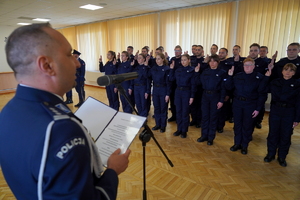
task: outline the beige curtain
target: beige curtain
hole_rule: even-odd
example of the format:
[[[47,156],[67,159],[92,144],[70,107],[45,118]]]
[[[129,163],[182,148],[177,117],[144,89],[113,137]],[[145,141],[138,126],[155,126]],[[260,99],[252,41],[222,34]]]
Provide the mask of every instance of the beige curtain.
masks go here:
[[[116,20],[109,21],[107,22],[108,32],[108,49],[113,51],[120,52],[127,49],[127,46],[133,46],[135,52],[139,49],[141,53],[141,48],[146,45],[153,49],[157,48],[158,43],[157,41],[158,29],[157,31],[158,18],[158,14],[150,14],[152,15],[147,15],[135,17]]]
[[[71,27],[62,29],[58,29],[59,32],[63,34],[71,45],[73,49],[77,49],[77,40],[76,31],[76,27],[74,26],[75,27]]]
[[[255,42],[269,47],[269,53],[268,57],[271,57],[274,52],[278,49],[278,59],[286,56],[286,49],[289,43],[294,42],[300,42],[300,0],[244,0],[239,2],[239,12],[236,43],[240,45],[245,56],[247,56],[249,52],[249,46]]]
[[[189,53],[191,53],[191,46],[194,44],[201,44],[204,48],[205,54],[210,54],[210,48],[212,44],[216,44],[220,47],[229,47],[229,36],[231,33],[229,28],[231,21],[232,6],[232,2],[228,3],[220,4],[192,8],[179,10],[179,42],[182,46],[184,51],[188,50]]]

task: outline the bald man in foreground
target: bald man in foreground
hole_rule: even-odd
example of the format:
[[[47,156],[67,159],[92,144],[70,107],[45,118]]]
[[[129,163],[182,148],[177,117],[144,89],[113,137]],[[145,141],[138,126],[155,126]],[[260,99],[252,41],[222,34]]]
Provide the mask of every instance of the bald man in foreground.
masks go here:
[[[12,191],[17,199],[40,199],[82,199],[86,200],[103,199],[117,199],[118,175],[127,168],[130,149],[124,154],[120,154],[120,149],[115,151],[108,160],[107,168],[104,172],[97,148],[81,122],[69,109],[63,102],[62,96],[75,85],[76,70],[80,65],[77,59],[71,55],[72,48],[64,36],[47,24],[35,24],[18,28],[9,36],[6,46],[7,62],[12,69],[19,84],[15,95],[9,103],[5,106],[0,114],[0,163],[5,178]]]

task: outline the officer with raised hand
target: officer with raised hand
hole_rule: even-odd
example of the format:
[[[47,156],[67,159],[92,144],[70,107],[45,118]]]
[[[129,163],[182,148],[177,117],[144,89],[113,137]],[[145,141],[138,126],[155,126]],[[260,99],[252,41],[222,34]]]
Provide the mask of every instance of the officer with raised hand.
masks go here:
[[[244,72],[241,72],[232,77],[234,73],[234,65],[228,72],[228,77],[225,83],[226,89],[230,90],[234,89],[233,109],[234,119],[234,145],[229,149],[232,151],[236,151],[240,149],[242,154],[248,154],[248,147],[249,143],[252,139],[253,128],[253,124],[255,119],[258,115],[266,99],[266,88],[269,78],[263,75],[258,72],[254,72],[255,65],[255,61],[249,57],[244,60]],[[272,69],[272,62],[269,66],[269,70],[265,73],[269,73]]]
[[[76,69],[80,67],[80,63],[72,54],[72,47],[61,33],[52,28],[47,24],[35,24],[17,28],[9,37],[6,46],[7,62],[14,72],[19,84],[15,95],[3,109],[0,115],[0,157],[1,169],[8,184],[17,199],[87,199],[91,200],[106,199],[116,199],[118,184],[118,175],[127,168],[130,149],[124,154],[120,154],[120,149],[116,150],[108,159],[107,168],[104,172],[98,150],[86,129],[81,122],[71,111],[63,101],[62,96],[75,85]]]

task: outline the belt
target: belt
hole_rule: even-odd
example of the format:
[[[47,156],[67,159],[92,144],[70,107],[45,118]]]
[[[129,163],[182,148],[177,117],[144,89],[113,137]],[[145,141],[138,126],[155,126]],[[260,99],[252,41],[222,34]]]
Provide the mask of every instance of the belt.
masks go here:
[[[290,108],[294,107],[296,106],[292,104],[279,102],[271,101],[271,104],[274,105],[279,106],[277,107]]]
[[[244,97],[237,97],[237,99],[241,101],[245,101],[250,100]]]
[[[177,87],[178,90],[186,91],[184,90],[190,90],[190,87]]]
[[[155,87],[166,87],[166,84],[154,84]]]
[[[138,86],[145,86],[145,84],[140,84],[136,83],[133,85]]]
[[[209,94],[216,94],[221,92],[218,90],[204,90],[204,93]]]

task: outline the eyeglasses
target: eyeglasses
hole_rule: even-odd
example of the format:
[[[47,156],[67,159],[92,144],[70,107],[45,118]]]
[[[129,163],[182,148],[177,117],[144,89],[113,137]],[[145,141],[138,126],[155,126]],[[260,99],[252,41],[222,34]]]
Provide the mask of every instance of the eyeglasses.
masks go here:
[[[174,50],[174,52],[183,52],[180,50]]]
[[[244,64],[244,66],[254,66],[254,64]]]

